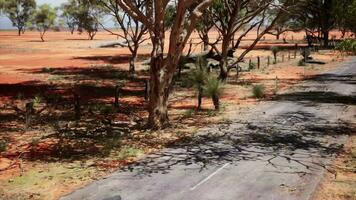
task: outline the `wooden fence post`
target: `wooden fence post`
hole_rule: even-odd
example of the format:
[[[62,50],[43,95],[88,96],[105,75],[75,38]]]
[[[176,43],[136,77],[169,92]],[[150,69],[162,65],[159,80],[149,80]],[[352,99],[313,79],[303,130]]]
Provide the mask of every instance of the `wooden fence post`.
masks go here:
[[[296,58],[298,48],[298,44],[295,44],[294,58],[295,60]]]
[[[271,65],[270,64],[270,56],[268,56],[267,59],[267,66]]]
[[[81,115],[80,104],[80,97],[79,95],[75,93],[74,96],[74,104],[75,118],[76,120],[80,120]]]
[[[115,98],[114,106],[117,108],[119,107],[119,103],[120,93],[120,89],[118,85],[116,85],[114,94]]]
[[[257,68],[260,69],[260,57],[258,55],[257,60]]]

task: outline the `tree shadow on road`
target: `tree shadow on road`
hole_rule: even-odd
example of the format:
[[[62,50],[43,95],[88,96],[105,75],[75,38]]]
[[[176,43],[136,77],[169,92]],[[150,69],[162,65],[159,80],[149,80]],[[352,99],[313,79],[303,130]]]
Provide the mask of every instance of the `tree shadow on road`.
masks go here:
[[[325,167],[323,163],[311,163],[302,157],[318,156],[319,157],[329,157],[341,151],[344,146],[336,140],[332,143],[326,142],[325,138],[327,135],[333,137],[350,134],[355,130],[348,124],[344,123],[336,124],[332,124],[325,120],[317,118],[313,114],[297,112],[299,113],[289,113],[263,122],[226,124],[211,128],[206,132],[200,133],[193,137],[188,137],[176,143],[171,144],[168,148],[160,152],[151,154],[141,161],[122,169],[133,171],[140,175],[149,175],[153,173],[168,173],[175,166],[181,166],[198,165],[202,169],[218,165],[229,162],[238,164],[241,161],[253,161],[258,160],[275,166],[279,163],[273,163],[273,159],[280,158],[290,162],[295,162],[308,170],[319,167]],[[319,121],[319,126],[313,125],[313,121]],[[287,123],[281,121],[287,119]],[[303,116],[302,118],[295,116]]]

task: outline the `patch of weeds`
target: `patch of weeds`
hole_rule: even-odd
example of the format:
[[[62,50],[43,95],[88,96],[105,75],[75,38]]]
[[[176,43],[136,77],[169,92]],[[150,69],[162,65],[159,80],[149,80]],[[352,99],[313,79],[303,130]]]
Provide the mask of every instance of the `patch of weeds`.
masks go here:
[[[1,153],[6,151],[8,142],[6,140],[0,139],[0,153]]]
[[[55,190],[59,188],[53,187],[54,186],[59,186],[65,184],[81,183],[90,180],[96,172],[94,168],[83,167],[79,164],[71,164],[69,168],[68,163],[52,163],[47,165],[45,169],[37,168],[32,169],[25,172],[22,176],[18,176],[8,181],[8,183],[1,184],[2,188],[4,191],[4,196],[9,196],[11,200],[14,199],[54,199]],[[22,194],[24,195],[17,195]]]
[[[114,69],[114,66],[110,64],[106,64],[108,65],[104,65],[101,67],[108,71],[110,71]]]
[[[194,110],[192,109],[188,109],[190,110],[186,110],[183,115],[185,119],[186,118],[191,118],[193,116],[194,112]]]
[[[299,60],[297,65],[300,66],[306,66],[306,64],[302,58],[301,60]]]
[[[111,114],[114,113],[115,108],[114,107],[113,105],[101,105],[100,104],[99,109],[100,114],[105,115]]]
[[[41,104],[42,100],[42,96],[38,94],[39,95],[37,95],[33,98],[33,102],[35,106],[39,106],[37,105]]]
[[[119,151],[117,157],[118,155],[118,159],[123,160],[127,160],[125,159],[136,157],[144,153],[143,152],[143,151],[137,148],[131,147],[124,147]]]
[[[262,85],[254,85],[252,89],[252,93],[253,97],[257,98],[259,99],[264,97],[265,95],[265,87]]]
[[[55,71],[56,70],[50,67],[43,67],[41,70],[42,73],[51,73]]]
[[[208,116],[211,117],[215,116],[219,113],[218,112],[217,110],[208,110],[207,113]]]
[[[52,75],[54,76],[50,76],[47,80],[47,81],[52,82],[56,82],[61,80],[63,78],[61,76],[57,75]]]
[[[249,68],[250,70],[255,69],[257,68],[255,63],[254,62],[250,62],[249,64]]]
[[[121,140],[120,135],[115,135],[114,137],[110,138],[106,138],[102,140],[103,148],[101,152],[104,155],[108,155],[110,154],[113,149],[114,151],[114,149],[119,147],[121,143]]]

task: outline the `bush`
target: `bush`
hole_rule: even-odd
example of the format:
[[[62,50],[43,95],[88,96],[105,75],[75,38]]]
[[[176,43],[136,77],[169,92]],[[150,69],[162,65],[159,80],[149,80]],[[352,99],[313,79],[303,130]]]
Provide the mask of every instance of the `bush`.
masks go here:
[[[3,152],[7,151],[6,150],[7,144],[8,142],[4,140],[0,140],[0,153]]]
[[[265,89],[263,85],[255,85],[254,87],[253,85],[252,91],[253,97],[254,97],[259,99],[264,97],[265,95]]]
[[[306,66],[306,62],[305,64],[304,59],[302,59],[298,61],[298,66]]]
[[[212,100],[214,104],[216,110],[219,110],[220,106],[219,98],[222,92],[222,88],[220,80],[216,79],[218,78],[214,76],[209,76],[207,79],[206,84],[204,88],[204,92],[205,96],[212,98]]]
[[[356,55],[356,39],[346,39],[340,42],[336,45],[335,49],[343,53]]]
[[[200,109],[201,107],[203,92],[203,88],[206,82],[207,76],[208,78],[208,72],[207,74],[206,69],[207,63],[203,60],[204,59],[199,57],[195,65],[196,65],[196,69],[192,70],[190,74],[189,75],[189,85],[194,86],[197,91],[198,103],[197,109]]]

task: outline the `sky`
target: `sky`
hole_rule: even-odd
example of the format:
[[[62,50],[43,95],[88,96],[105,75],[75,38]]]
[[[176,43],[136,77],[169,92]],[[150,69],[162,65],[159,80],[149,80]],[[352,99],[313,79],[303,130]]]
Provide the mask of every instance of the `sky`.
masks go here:
[[[67,1],[68,0],[36,0],[37,4],[37,5],[41,5],[45,3],[50,4],[52,6],[56,6],[54,7],[58,6]],[[10,21],[7,17],[3,16],[0,16],[0,29],[13,29],[12,25]]]

